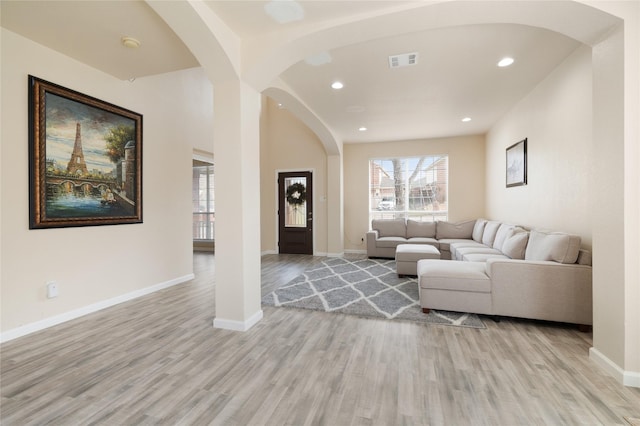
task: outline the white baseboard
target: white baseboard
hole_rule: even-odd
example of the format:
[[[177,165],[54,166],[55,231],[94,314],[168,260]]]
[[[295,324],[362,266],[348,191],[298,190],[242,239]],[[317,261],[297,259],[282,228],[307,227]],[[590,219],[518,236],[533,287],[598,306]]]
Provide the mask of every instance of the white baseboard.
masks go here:
[[[627,371],[623,380],[623,385],[631,387],[640,388],[640,372],[629,372]]]
[[[345,250],[344,252],[340,253],[315,252],[314,252],[313,256],[324,257],[344,257],[344,254],[348,252],[359,253],[365,253],[366,255],[366,251],[349,251]],[[267,250],[261,252],[261,256],[273,254],[278,254],[278,252],[273,250]]]
[[[249,330],[249,329],[263,318],[263,312],[264,311],[260,310],[245,321],[230,320],[218,318],[215,318],[213,322],[213,327],[223,329],[235,331],[245,331]]]
[[[341,253],[326,253],[326,257],[335,258],[340,258],[344,257],[344,252],[339,252]]]
[[[366,250],[356,249],[345,249],[344,252],[346,254],[366,254],[367,252]]]
[[[71,311],[18,327],[0,334],[0,343],[6,342],[59,324],[87,315],[118,304],[135,299],[184,282],[194,279],[194,274],[192,273],[184,276],[115,297],[76,309]]]
[[[614,377],[617,381],[625,386],[640,388],[640,372],[625,371],[598,350],[593,347],[589,349],[589,358],[609,374]]]
[[[321,257],[338,258],[344,257],[344,253],[335,253],[319,252],[315,252],[314,255],[315,256]]]

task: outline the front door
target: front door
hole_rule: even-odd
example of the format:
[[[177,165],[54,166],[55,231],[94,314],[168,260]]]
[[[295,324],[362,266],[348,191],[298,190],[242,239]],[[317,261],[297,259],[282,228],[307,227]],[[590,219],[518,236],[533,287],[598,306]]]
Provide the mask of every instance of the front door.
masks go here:
[[[279,222],[279,253],[300,254],[313,254],[313,229],[312,178],[312,172],[283,172],[278,174],[279,202],[278,210]]]

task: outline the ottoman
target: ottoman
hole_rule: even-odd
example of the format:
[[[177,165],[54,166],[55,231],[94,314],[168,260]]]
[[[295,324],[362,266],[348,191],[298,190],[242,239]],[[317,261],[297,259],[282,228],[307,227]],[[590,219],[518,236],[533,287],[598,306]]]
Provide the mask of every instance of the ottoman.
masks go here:
[[[491,281],[486,272],[485,262],[474,262],[443,260],[420,260],[417,268],[420,302],[423,312],[428,313],[430,309],[493,315],[492,307]]]
[[[395,256],[397,272],[398,276],[401,277],[405,275],[417,275],[417,261],[424,259],[440,259],[440,252],[436,247],[426,244],[401,244],[397,246]]]

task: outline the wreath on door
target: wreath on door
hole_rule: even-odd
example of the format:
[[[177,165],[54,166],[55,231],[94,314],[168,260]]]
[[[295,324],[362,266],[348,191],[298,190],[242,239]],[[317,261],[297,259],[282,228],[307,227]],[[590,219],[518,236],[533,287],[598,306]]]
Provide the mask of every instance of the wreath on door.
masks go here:
[[[296,206],[304,204],[306,200],[306,188],[304,184],[299,183],[295,183],[287,187],[286,194],[286,199],[289,204]]]

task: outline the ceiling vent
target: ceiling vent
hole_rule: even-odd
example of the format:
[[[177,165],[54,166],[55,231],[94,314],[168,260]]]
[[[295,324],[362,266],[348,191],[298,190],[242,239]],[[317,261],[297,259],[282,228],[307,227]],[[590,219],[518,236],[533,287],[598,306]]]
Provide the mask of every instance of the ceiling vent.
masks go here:
[[[389,64],[390,68],[396,68],[415,65],[417,64],[418,57],[418,53],[414,52],[415,53],[409,53],[389,56]]]

